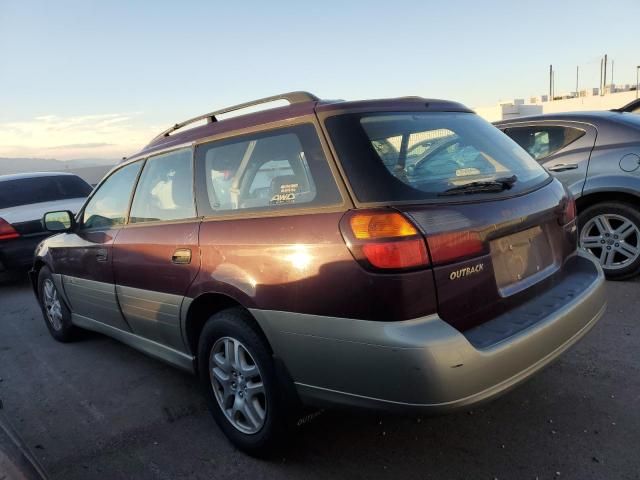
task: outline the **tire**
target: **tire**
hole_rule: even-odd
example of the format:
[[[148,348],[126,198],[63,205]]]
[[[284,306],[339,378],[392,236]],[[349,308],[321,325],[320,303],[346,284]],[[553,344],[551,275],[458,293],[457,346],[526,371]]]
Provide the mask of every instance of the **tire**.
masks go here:
[[[236,447],[253,456],[265,457],[277,452],[283,444],[288,430],[288,422],[293,412],[288,412],[287,389],[282,387],[269,346],[248,312],[240,307],[221,311],[212,316],[205,325],[199,338],[198,353],[198,373],[208,406],[217,424]],[[233,355],[226,354],[234,351]]]
[[[44,266],[39,270],[38,281],[38,298],[45,322],[52,337],[58,341],[65,343],[75,339],[77,332],[77,328],[71,323],[71,314],[61,297],[54,282],[50,271],[48,267]]]
[[[621,202],[613,201],[600,203],[590,206],[578,215],[579,235],[579,245],[597,258],[608,280],[622,280],[630,278],[640,273],[640,213],[631,205]]]

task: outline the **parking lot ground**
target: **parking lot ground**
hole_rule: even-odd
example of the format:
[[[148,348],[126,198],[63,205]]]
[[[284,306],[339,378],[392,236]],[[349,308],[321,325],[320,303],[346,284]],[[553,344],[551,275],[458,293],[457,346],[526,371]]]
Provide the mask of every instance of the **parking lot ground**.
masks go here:
[[[268,462],[250,458],[230,446],[206,410],[194,378],[139,353],[104,336],[88,333],[79,341],[69,344],[56,343],[49,335],[27,281],[22,277],[0,283],[0,394],[6,414],[53,478],[68,480],[76,479],[283,478],[325,479],[332,478],[391,478],[640,479],[640,281],[608,283],[609,305],[606,315],[583,341],[530,381],[495,401],[473,410],[440,417],[402,417],[350,411],[327,411],[309,423],[282,457]]]

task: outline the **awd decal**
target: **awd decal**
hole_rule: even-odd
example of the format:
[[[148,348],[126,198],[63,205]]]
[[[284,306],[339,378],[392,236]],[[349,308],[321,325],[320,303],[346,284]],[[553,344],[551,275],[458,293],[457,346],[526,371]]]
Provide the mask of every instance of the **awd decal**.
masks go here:
[[[480,263],[472,267],[468,267],[459,269],[452,272],[449,276],[450,280],[455,280],[475,274],[482,272],[484,267],[484,263]]]
[[[296,197],[296,193],[299,188],[299,184],[295,183],[296,184],[285,184],[281,185],[280,189],[280,193],[273,195],[270,201],[271,204],[291,203],[295,202]]]
[[[270,201],[272,204],[285,203],[290,203],[294,201],[295,201],[295,194],[293,193],[289,193],[287,194],[277,194],[272,197]]]

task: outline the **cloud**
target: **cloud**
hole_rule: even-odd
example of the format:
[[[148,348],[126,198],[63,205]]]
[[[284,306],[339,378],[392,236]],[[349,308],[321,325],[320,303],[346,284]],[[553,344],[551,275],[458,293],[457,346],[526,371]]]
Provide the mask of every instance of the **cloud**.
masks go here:
[[[75,144],[71,144],[52,147],[54,149],[91,149],[104,147],[111,146],[115,145],[111,143],[99,142],[92,142],[94,143]]]
[[[139,150],[162,129],[162,127],[145,125],[140,120],[140,111],[131,113],[111,113],[75,116],[42,115],[26,121],[8,122],[0,122],[0,156],[13,157],[40,157],[64,159],[83,158],[89,150],[92,158],[118,158],[131,155]]]

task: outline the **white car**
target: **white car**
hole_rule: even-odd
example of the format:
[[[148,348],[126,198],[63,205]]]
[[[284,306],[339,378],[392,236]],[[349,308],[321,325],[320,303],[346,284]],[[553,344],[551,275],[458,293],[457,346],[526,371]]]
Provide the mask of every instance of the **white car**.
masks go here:
[[[4,175],[0,176],[0,271],[26,268],[32,264],[34,251],[39,242],[51,234],[42,227],[42,218],[45,212],[55,210],[68,210],[75,214],[81,207],[92,189],[89,184],[74,174],[52,172]]]

